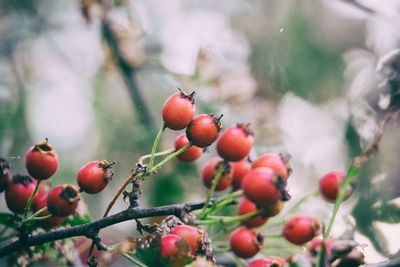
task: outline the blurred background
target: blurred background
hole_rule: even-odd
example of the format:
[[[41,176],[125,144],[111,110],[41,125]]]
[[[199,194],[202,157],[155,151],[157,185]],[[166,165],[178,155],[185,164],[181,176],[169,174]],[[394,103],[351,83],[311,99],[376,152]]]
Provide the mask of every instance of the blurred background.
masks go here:
[[[330,170],[346,170],[352,160],[372,139],[379,120],[393,101],[385,86],[391,76],[385,65],[379,64],[384,56],[400,47],[400,1],[396,0],[302,0],[250,0],[212,1],[180,0],[158,1],[152,0],[78,1],[30,0],[0,0],[0,155],[10,161],[14,172],[24,173],[24,153],[34,143],[47,137],[60,154],[60,168],[53,179],[54,183],[74,182],[76,172],[87,161],[101,159],[116,161],[115,178],[102,194],[83,196],[93,220],[100,217],[113,194],[121,185],[141,155],[149,153],[154,137],[162,124],[160,112],[163,101],[180,87],[189,92],[196,90],[197,113],[224,113],[223,122],[226,128],[237,122],[251,122],[257,141],[251,157],[270,151],[290,154],[293,173],[289,181],[289,191],[293,198],[284,208],[288,209],[301,197],[316,190],[319,178]],[[368,264],[400,255],[400,175],[399,124],[395,123],[389,126],[381,143],[379,153],[367,165],[358,179],[356,192],[343,206],[333,231],[333,237],[352,239],[362,244]],[[199,180],[199,171],[206,161],[216,154],[213,147],[195,164],[171,163],[159,174],[144,183],[141,205],[147,207],[200,199],[207,195]],[[302,205],[299,212],[315,216],[327,223],[332,206],[316,196]],[[135,234],[135,222],[127,222],[103,231],[111,237],[110,242]],[[278,254],[288,256],[296,249],[283,241],[284,249],[267,241],[265,255]],[[162,142],[162,148],[172,148],[177,132],[168,131]],[[127,204],[120,200],[112,211],[122,210]],[[2,199],[1,210],[6,209]]]

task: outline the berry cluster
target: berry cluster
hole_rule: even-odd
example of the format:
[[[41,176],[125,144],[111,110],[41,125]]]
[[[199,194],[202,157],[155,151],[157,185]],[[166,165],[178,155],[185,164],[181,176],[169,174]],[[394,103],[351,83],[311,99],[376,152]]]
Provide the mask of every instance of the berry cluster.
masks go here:
[[[125,191],[126,196],[137,199],[140,193],[139,187],[144,178],[154,174],[170,160],[176,158],[183,162],[193,162],[201,156],[206,148],[215,142],[218,156],[207,161],[200,173],[201,181],[208,190],[206,201],[200,213],[195,216],[180,214],[185,224],[174,216],[172,221],[168,217],[153,231],[149,230],[149,235],[136,239],[134,256],[149,266],[183,266],[201,257],[213,261],[212,242],[207,233],[213,225],[229,223],[235,224],[227,243],[230,251],[240,258],[247,259],[253,258],[263,249],[264,239],[269,238],[256,228],[263,226],[273,217],[280,213],[290,198],[287,188],[287,182],[292,171],[286,155],[274,153],[266,153],[252,160],[250,154],[255,141],[254,134],[249,124],[238,123],[222,131],[221,115],[205,114],[195,115],[194,93],[187,94],[180,90],[165,101],[161,113],[163,120],[163,125],[154,142],[151,154],[144,156],[139,160],[137,172],[133,172],[111,202],[104,216],[107,216],[108,212],[117,198],[130,182],[133,186],[133,195]],[[78,170],[76,177],[77,186],[70,184],[57,185],[52,188],[46,181],[56,173],[58,166],[58,156],[54,148],[47,140],[36,144],[27,151],[25,157],[25,164],[28,175],[11,175],[10,164],[5,160],[0,158],[0,192],[5,191],[5,197],[8,208],[17,215],[23,214],[20,223],[31,228],[30,222],[34,222],[33,227],[39,226],[47,230],[61,225],[67,216],[75,214],[80,201],[80,193],[96,194],[104,190],[114,175],[112,167],[115,162],[110,163],[105,160],[100,160],[88,162]],[[311,241],[311,245],[308,251],[309,258],[314,262],[323,249],[330,262],[337,266],[357,266],[363,263],[363,255],[353,246],[348,243],[341,245],[336,241],[318,239],[321,230],[320,223],[313,217],[305,215],[293,215],[288,212],[282,225],[281,237],[294,245],[303,246]],[[348,198],[352,190],[347,190],[344,195],[341,187],[346,175],[341,172],[330,172],[321,178],[319,184],[320,193],[328,202],[335,202],[338,196]],[[186,130],[175,138],[174,150],[168,150],[156,153],[162,134],[166,128],[173,130]],[[285,266],[291,262],[279,257],[269,256],[251,261],[248,267]],[[238,203],[236,216],[221,216],[217,214],[223,207]],[[221,197],[214,200],[213,195],[215,191],[222,192]],[[155,157],[167,156],[155,165]],[[92,256],[93,245],[88,256]],[[149,159],[148,165],[142,161]],[[32,209],[33,215],[27,217]],[[231,192],[225,192],[231,187]]]
[[[72,184],[57,185],[50,189],[50,184],[46,181],[56,173],[58,166],[58,155],[53,145],[49,144],[47,139],[29,148],[25,155],[25,166],[29,175],[23,175],[19,174],[11,175],[10,164],[4,159],[0,158],[0,192],[5,191],[5,198],[8,209],[18,215],[23,215],[22,222],[35,221],[37,225],[47,230],[61,225],[66,217],[74,214],[78,206],[80,199],[80,193],[85,192],[91,194],[97,193],[104,189],[113,175],[111,167],[114,163],[110,164],[106,160],[97,161],[93,161],[86,164],[78,171],[76,179],[80,189]],[[28,218],[28,213],[32,210],[34,214]]]

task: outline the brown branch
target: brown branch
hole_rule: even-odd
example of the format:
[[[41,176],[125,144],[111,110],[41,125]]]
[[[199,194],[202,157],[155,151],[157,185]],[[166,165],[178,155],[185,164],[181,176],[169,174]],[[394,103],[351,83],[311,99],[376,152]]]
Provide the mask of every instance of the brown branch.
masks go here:
[[[0,247],[0,257],[3,257],[20,250],[58,240],[68,238],[79,236],[86,236],[89,238],[93,238],[93,233],[97,233],[99,230],[118,223],[134,219],[154,217],[159,216],[174,215],[178,217],[187,212],[200,209],[204,206],[205,200],[188,203],[183,203],[151,208],[128,208],[128,209],[110,216],[88,223],[64,229],[57,230],[39,234],[28,236],[23,240],[17,240]]]

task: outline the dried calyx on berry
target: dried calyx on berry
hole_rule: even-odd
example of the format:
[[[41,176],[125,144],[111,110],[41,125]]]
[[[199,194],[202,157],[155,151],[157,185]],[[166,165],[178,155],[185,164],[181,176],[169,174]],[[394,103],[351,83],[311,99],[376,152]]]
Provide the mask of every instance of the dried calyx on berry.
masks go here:
[[[0,158],[0,193],[4,191],[7,187],[7,186],[11,179],[11,174],[10,165],[8,161],[2,158]]]
[[[80,198],[80,194],[78,189],[74,185],[70,184],[63,184],[65,185],[60,185],[53,188],[49,193],[47,199],[47,207],[50,213],[56,216],[62,216],[60,217],[71,215],[74,213],[78,205]]]

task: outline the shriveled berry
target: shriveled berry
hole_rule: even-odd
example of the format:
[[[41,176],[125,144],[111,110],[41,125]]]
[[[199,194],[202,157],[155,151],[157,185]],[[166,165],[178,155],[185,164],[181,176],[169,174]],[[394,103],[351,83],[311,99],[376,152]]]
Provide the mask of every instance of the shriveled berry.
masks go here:
[[[222,126],[220,120],[222,116],[216,117],[213,115],[200,114],[194,118],[189,124],[186,130],[186,135],[189,141],[194,145],[202,148],[207,147],[217,140],[220,131]]]
[[[252,167],[253,169],[261,167],[266,167],[271,169],[275,171],[280,177],[286,181],[291,170],[287,159],[282,155],[274,153],[268,153],[262,155],[256,159],[252,162]]]
[[[281,197],[281,193],[280,189],[278,185],[278,178],[276,174],[272,169],[268,168],[257,168],[248,172],[245,176],[242,181],[242,187],[244,194],[249,200],[253,202],[258,206],[262,207],[266,207],[278,201]]]
[[[170,234],[174,234],[179,236],[186,241],[189,245],[191,249],[192,254],[194,254],[198,249],[203,247],[204,245],[204,232],[201,230],[192,226],[186,225],[178,225],[174,227],[170,233]]]
[[[263,238],[261,234],[253,229],[249,229],[244,227],[240,227],[234,231],[231,235],[229,240],[231,249],[236,256],[247,259],[252,257],[256,255],[261,249],[263,245]]]
[[[24,211],[24,209],[27,204],[30,197],[34,191],[37,181],[31,177],[27,175],[23,175],[16,174],[12,178],[6,189],[5,196],[7,207],[13,212],[17,214],[22,214]],[[37,194],[34,198],[33,202],[36,202],[38,198]]]
[[[190,122],[195,114],[195,110],[194,93],[188,95],[181,91],[169,97],[165,102],[163,106],[161,111],[164,122],[164,126],[173,130],[181,130],[187,127]]]
[[[255,204],[247,199],[248,198],[243,198],[240,202],[238,206],[238,215],[242,215],[250,213],[253,213],[257,211],[257,208]],[[249,228],[258,227],[266,223],[268,219],[268,218],[260,216],[258,216],[251,219],[250,219],[240,222],[244,225]]]
[[[331,202],[335,202],[338,194],[339,192],[340,184],[343,180],[345,177],[345,173],[341,172],[329,172],[319,180],[319,189],[321,193],[321,194],[327,201]]]
[[[192,162],[199,158],[203,153],[203,148],[202,148],[192,145],[190,148],[181,154],[176,157],[181,161],[186,162]],[[182,148],[188,144],[190,143],[186,136],[186,134],[182,133],[176,138],[175,143],[175,149],[176,151]]]
[[[212,182],[214,179],[219,169],[219,168],[223,168],[223,170],[221,176],[217,185],[215,189],[217,191],[222,191],[226,189],[231,185],[233,177],[233,172],[230,163],[226,162],[219,158],[214,158],[210,160],[209,160],[202,170],[201,175],[202,181],[204,185],[208,188],[211,188]]]
[[[254,135],[248,124],[242,124],[240,123],[235,126],[231,127],[224,131],[218,139],[216,148],[218,153],[220,157],[228,161],[236,162],[246,158],[249,154],[252,148],[254,141]]]
[[[63,184],[65,185],[60,185],[53,188],[49,193],[47,199],[47,207],[50,213],[56,216],[64,217],[70,215],[74,213],[79,203],[80,198],[80,194],[78,189],[74,185],[70,184]]]
[[[320,233],[320,227],[318,221],[314,218],[309,216],[297,215],[289,219],[285,224],[283,230],[283,234],[286,239],[290,242],[297,245],[302,245],[306,243],[311,240]]]
[[[78,171],[77,176],[77,182],[79,186],[82,191],[91,194],[95,194],[103,190],[107,186],[109,182],[112,178],[114,174],[112,168],[113,163],[110,163],[105,160],[99,160],[97,161],[92,161],[87,163]]]
[[[232,186],[234,190],[237,190],[241,188],[241,183],[243,178],[251,169],[251,165],[248,159],[246,159],[236,162],[231,162],[231,163],[233,170],[233,177]]]
[[[38,180],[44,180],[50,178],[56,171],[58,167],[58,156],[53,146],[46,141],[39,142],[32,147],[26,152],[25,159],[25,165],[28,172],[31,176]]]
[[[6,190],[7,186],[9,183],[11,179],[11,176],[10,165],[8,161],[2,158],[0,158],[0,193]]]

